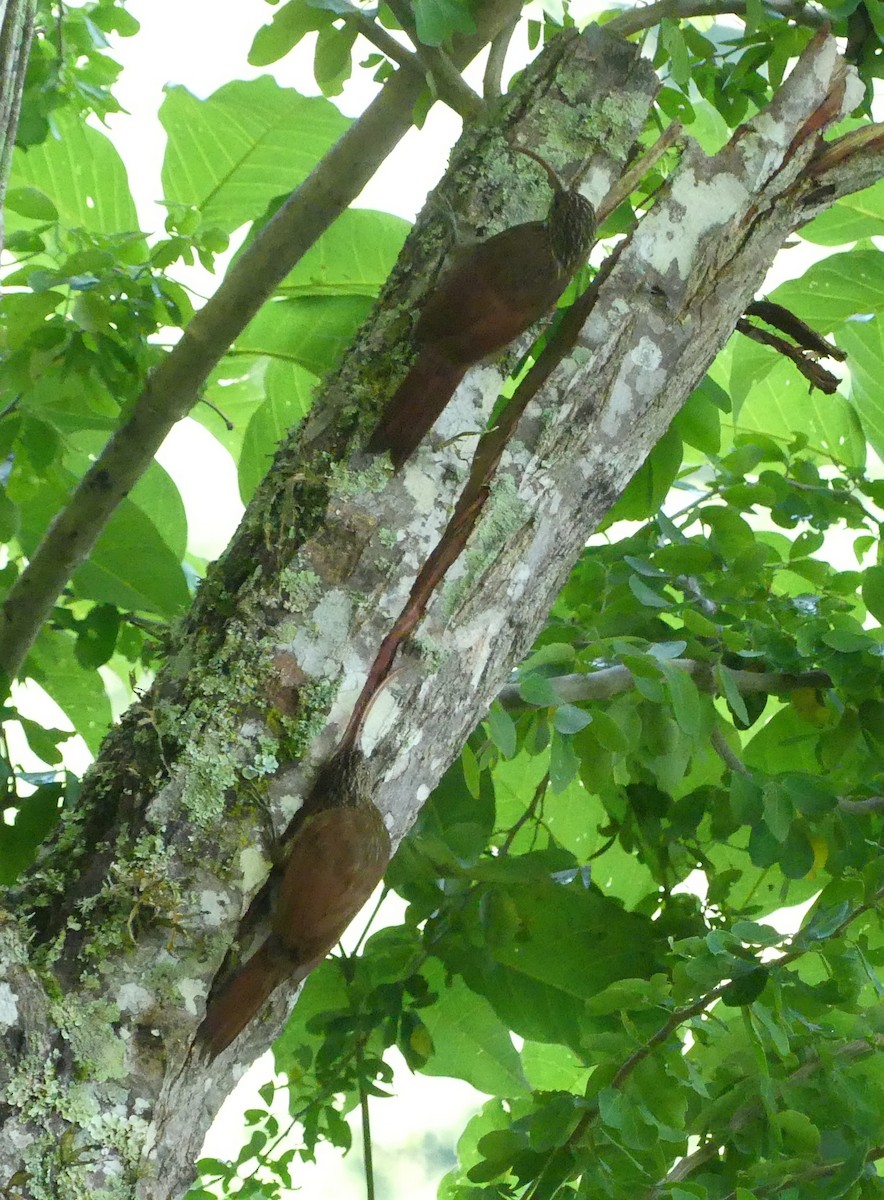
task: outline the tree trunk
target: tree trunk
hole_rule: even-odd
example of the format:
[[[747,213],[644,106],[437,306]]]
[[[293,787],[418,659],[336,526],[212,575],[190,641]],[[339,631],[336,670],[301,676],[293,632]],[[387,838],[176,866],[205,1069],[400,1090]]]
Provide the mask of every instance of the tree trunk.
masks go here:
[[[818,134],[856,103],[856,89],[829,36],[817,35],[772,104],[711,159],[690,144],[656,204],[606,267],[576,345],[532,400],[489,485],[485,481],[445,542],[445,529],[468,479],[475,435],[436,444],[484,425],[498,394],[501,372],[491,365],[473,368],[413,460],[398,475],[350,446],[367,431],[404,372],[410,323],[439,268],[446,216],[432,203],[340,372],[329,381],[302,436],[286,441],[224,558],[210,572],[153,688],[108,738],[80,799],[0,921],[0,1183],[14,1195],[67,1197],[106,1187],[116,1196],[171,1197],[186,1188],[203,1135],[239,1068],[270,1044],[292,1000],[282,986],[254,1023],[211,1065],[193,1042],[210,986],[236,940],[246,952],[267,930],[270,827],[279,840],[357,711],[367,710],[359,735],[390,832],[396,842],[536,635],[577,554],[726,341],[787,235],[836,199],[884,174],[881,143],[868,135],[819,154]],[[548,195],[539,172],[506,149],[506,139],[541,149],[564,175],[588,157],[587,193],[598,204],[618,176],[652,102],[656,76],[634,47],[594,28],[552,43],[483,125],[466,131],[439,192],[484,235],[546,211]],[[458,545],[480,505],[483,516],[443,581],[424,567],[439,544]]]
[[[4,202],[11,166],[26,71],[34,28],[35,0],[0,0],[0,251],[5,244],[3,217]]]

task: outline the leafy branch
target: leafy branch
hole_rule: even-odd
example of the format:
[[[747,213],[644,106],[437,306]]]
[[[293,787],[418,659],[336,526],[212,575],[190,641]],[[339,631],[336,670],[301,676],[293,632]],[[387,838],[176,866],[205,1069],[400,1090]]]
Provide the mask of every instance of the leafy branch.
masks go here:
[[[621,1092],[632,1074],[656,1049],[664,1044],[686,1023],[708,1011],[715,1002],[721,1000],[733,987],[732,981],[728,980],[711,989],[690,1004],[675,1010],[662,1025],[624,1060],[612,1075],[610,1087]],[[536,1200],[538,1196],[553,1197],[565,1179],[566,1171],[563,1165],[601,1115],[598,1103],[593,1103],[581,1116],[565,1141],[554,1148],[541,1171],[522,1200]],[[876,907],[884,898],[884,886],[871,899],[858,905],[834,925],[824,938],[811,938],[800,932],[794,940],[804,942],[781,956],[775,961],[778,968],[788,965],[816,948],[820,941],[837,939],[857,918]]]

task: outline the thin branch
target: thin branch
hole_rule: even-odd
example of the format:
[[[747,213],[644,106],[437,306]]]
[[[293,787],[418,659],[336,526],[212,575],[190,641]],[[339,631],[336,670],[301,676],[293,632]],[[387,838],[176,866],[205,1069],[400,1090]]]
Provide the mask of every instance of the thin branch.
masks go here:
[[[807,379],[811,386],[831,396],[837,391],[840,381],[832,372],[822,366],[803,347],[794,345],[778,335],[753,325],[743,317],[737,322],[736,329],[746,337],[772,349],[777,353],[790,360],[800,373]]]
[[[388,58],[397,63],[406,70],[419,73],[422,78],[424,73],[417,54],[400,43],[377,21],[373,20],[362,11],[356,8],[345,14],[344,19],[359,31],[364,38],[370,42]]]
[[[537,811],[544,798],[550,783],[550,777],[548,771],[539,782],[529,804],[510,829],[499,850],[501,856],[507,855],[520,829],[530,820],[534,819]]]
[[[411,126],[413,106],[423,85],[418,77],[402,71],[386,83],[385,88],[263,228],[233,266],[211,299],[195,314],[179,342],[150,374],[128,420],[116,431],[50,527],[28,565],[6,597],[0,627],[0,668],[11,677],[18,673],[30,647],[71,575],[85,561],[114,510],[149,466],[158,447],[172,427],[188,413],[208,375],[253,316],[308,249],[354,199]],[[483,11],[482,30],[464,43],[457,57],[466,62],[502,23],[511,20],[517,0],[491,0]]]
[[[491,44],[483,78],[483,95],[486,101],[498,97],[501,93],[501,81],[506,57],[513,34],[518,24],[518,16],[497,33]]]
[[[572,703],[593,700],[606,700],[633,689],[636,683],[631,672],[625,666],[614,666],[586,674],[576,673],[551,678],[549,682],[563,702]],[[811,670],[796,674],[784,672],[757,672],[729,669],[734,683],[741,694],[787,694],[799,688],[823,689],[832,687],[832,680],[825,671]],[[705,661],[689,659],[672,659],[671,664],[691,675],[703,690],[717,691],[713,664]],[[518,683],[512,683],[505,686],[498,695],[498,699],[508,710],[519,710],[534,707],[522,699]]]
[[[715,727],[710,736],[710,741],[713,748],[728,768],[734,773],[745,775],[750,774],[749,770],[727,742],[720,728]]]
[[[731,15],[744,16],[749,6],[748,0],[658,0],[658,2],[629,9],[607,23],[606,30],[627,37],[657,25],[664,19],[684,20],[700,16]],[[819,28],[829,21],[830,17],[822,7],[797,0],[764,0],[763,8],[770,13],[812,28]]]
[[[845,798],[840,798],[838,802],[838,807],[843,811],[858,814],[864,814],[872,812],[876,812],[884,810],[884,797],[880,796],[874,796],[863,799],[853,800]]]
[[[387,0],[388,6],[398,22],[410,37],[415,47],[415,53],[423,68],[427,81],[434,93],[467,121],[475,119],[483,109],[483,99],[470,88],[449,56],[440,48],[428,46],[420,42],[417,37],[412,16],[407,6],[399,0]]]
[[[666,151],[675,145],[683,132],[681,124],[677,121],[673,121],[650,148],[626,170],[614,184],[610,191],[599,206],[597,216],[599,223],[629,197],[642,180],[654,167]]]
[[[375,1200],[375,1186],[373,1164],[373,1156],[368,1093],[365,1084],[365,1065],[362,1038],[357,1040],[357,1064],[359,1075],[359,1093],[363,1147],[363,1160],[366,1190],[366,1200]]]

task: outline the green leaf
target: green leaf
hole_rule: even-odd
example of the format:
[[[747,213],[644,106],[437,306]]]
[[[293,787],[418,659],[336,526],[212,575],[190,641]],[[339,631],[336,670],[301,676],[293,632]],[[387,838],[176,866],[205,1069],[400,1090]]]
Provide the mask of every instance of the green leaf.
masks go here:
[[[234,348],[236,354],[263,355],[299,366],[316,375],[322,375],[336,365],[349,345],[357,328],[367,316],[372,306],[369,297],[357,295],[291,299],[281,299],[265,304],[236,341]]]
[[[456,958],[456,967],[473,990],[487,997],[500,1018],[514,1031],[529,1039],[560,1042],[579,1049],[585,1001],[619,978],[649,977],[653,972],[653,925],[647,918],[625,912],[620,905],[577,883],[565,887],[540,879],[534,883],[520,883],[511,890],[524,929],[530,932],[530,937],[498,947],[494,960],[484,950]]]
[[[759,967],[733,980],[726,988],[722,996],[722,1003],[728,1007],[737,1007],[749,1005],[759,998],[765,989],[769,976],[768,969]]]
[[[671,662],[661,661],[661,668],[665,677],[676,721],[685,734],[692,738],[696,738],[703,734],[708,723],[704,718],[704,707],[699,691],[689,673],[681,669]]]
[[[540,707],[554,707],[560,703],[560,698],[549,679],[545,676],[533,672],[520,677],[518,683],[520,696],[526,703]]]
[[[437,47],[449,42],[455,33],[470,34],[475,32],[475,24],[467,6],[460,0],[414,0],[414,14],[418,39],[424,45]]]
[[[716,669],[716,674],[727,702],[743,726],[747,727],[750,723],[749,715],[743,698],[737,686],[733,674],[725,665],[719,665]]]
[[[790,798],[777,781],[772,780],[763,788],[763,804],[764,818],[769,830],[778,841],[784,842],[790,831],[794,815],[794,809]]]
[[[491,739],[501,752],[505,758],[512,758],[517,750],[517,736],[515,724],[509,714],[497,700],[491,706],[485,720]]]
[[[166,203],[194,206],[201,211],[204,227],[217,227],[229,233],[262,212],[273,198],[291,193],[350,124],[327,100],[303,97],[292,89],[283,89],[266,76],[253,81],[233,81],[201,101],[181,86],[169,87],[159,115],[169,137],[162,175]]]
[[[248,423],[243,439],[238,471],[241,498],[247,503],[270,468],[275,453],[281,441],[303,418],[309,409],[316,380],[315,376],[295,363],[277,359],[269,363],[264,378],[268,398],[255,410]]]
[[[389,214],[366,209],[347,209],[316,241],[284,280],[280,290],[290,297],[326,295],[350,296],[355,295],[376,296],[395,263],[410,227],[408,222]]]
[[[869,188],[842,198],[808,224],[801,228],[801,237],[809,242],[827,246],[840,246],[877,235],[884,217],[884,181],[879,181]]]
[[[594,705],[591,710],[594,735],[600,744],[606,749],[616,753],[623,753],[629,749],[630,743],[628,736],[618,723],[611,716],[606,709],[598,705]]]
[[[868,610],[880,624],[884,624],[884,565],[873,565],[864,572],[862,588],[862,594],[863,600]]]
[[[9,190],[6,195],[6,208],[20,215],[36,221],[51,222],[58,219],[58,210],[50,198],[45,193],[34,187],[17,187]]]
[[[562,792],[577,776],[580,764],[571,739],[554,730],[550,750],[550,782],[554,792]]]
[[[583,729],[590,724],[593,718],[589,713],[571,704],[564,704],[557,708],[554,714],[554,729],[564,735],[572,735]]]
[[[769,925],[763,925],[750,921],[736,921],[732,927],[732,933],[747,945],[771,946],[778,945],[785,940],[784,935]]]
[[[358,30],[354,26],[345,24],[342,29],[330,24],[321,29],[318,34],[314,57],[314,76],[324,96],[328,97],[340,94],[351,73],[351,54]]]
[[[27,672],[61,708],[93,754],[97,754],[101,742],[110,725],[112,717],[111,708],[101,677],[96,671],[84,671],[76,660],[73,638],[66,633],[44,627],[27,659]]]
[[[664,19],[660,26],[661,39],[669,57],[671,77],[679,87],[686,89],[690,82],[690,68],[688,51],[678,23],[668,19]]]
[[[22,801],[12,825],[0,821],[0,885],[10,886],[24,870],[32,864],[39,847],[59,819],[62,788],[58,783],[40,786]]]
[[[322,10],[321,6],[308,4],[303,0],[290,0],[274,14],[271,24],[263,26],[256,34],[247,61],[253,66],[264,66],[277,61],[289,53],[307,33],[328,26],[334,19],[333,14]]]
[[[677,475],[682,462],[682,443],[680,438],[671,428],[659,441],[602,523],[604,529],[619,520],[642,520],[648,518],[660,507]]]
[[[440,963],[430,960],[424,969],[436,998],[433,1004],[421,1010],[422,1018],[432,1038],[433,1052],[420,1069],[424,1075],[459,1077],[489,1095],[516,1096],[529,1094],[530,1090],[509,1032],[486,999],[472,991],[457,977],[446,980]]]
[[[118,153],[110,140],[69,111],[58,108],[52,116],[57,135],[24,152],[16,149],[10,182],[11,189],[28,188],[42,193],[54,207],[62,224],[71,227],[82,227],[98,233],[113,233],[138,230],[139,225],[124,166]],[[20,218],[14,213],[6,225],[10,231],[22,228],[22,222],[29,223],[33,217]],[[140,241],[133,247],[139,261],[147,251]]]

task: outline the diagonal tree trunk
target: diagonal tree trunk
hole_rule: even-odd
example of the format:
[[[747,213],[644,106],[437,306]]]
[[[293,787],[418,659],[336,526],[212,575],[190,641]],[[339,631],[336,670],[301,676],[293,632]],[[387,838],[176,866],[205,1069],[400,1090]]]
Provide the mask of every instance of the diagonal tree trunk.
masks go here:
[[[723,345],[786,237],[838,197],[884,175],[880,129],[821,150],[818,135],[856,103],[854,82],[827,33],[818,34],[772,104],[711,159],[689,144],[665,191],[602,273],[576,344],[541,384],[489,482],[484,467],[469,480],[475,436],[460,436],[488,419],[502,376],[490,365],[472,369],[412,463],[392,477],[382,464],[352,450],[404,373],[409,326],[439,267],[445,222],[436,205],[415,230],[373,316],[360,333],[341,371],[328,383],[302,436],[285,443],[224,558],[212,569],[154,687],[108,738],[80,800],[0,920],[0,1185],[14,1178],[21,1196],[71,1196],[113,1185],[117,1195],[157,1198],[179,1195],[188,1182],[202,1137],[238,1069],[268,1045],[292,999],[283,986],[233,1046],[208,1066],[193,1043],[208,990],[235,938],[247,948],[267,929],[268,822],[280,837],[357,710],[367,712],[360,734],[380,808],[396,841],[532,641],[579,551]],[[484,234],[544,212],[548,198],[534,171],[506,151],[506,139],[543,149],[563,173],[588,157],[587,192],[597,204],[616,180],[654,97],[655,75],[633,46],[593,29],[556,39],[487,121],[466,132],[440,191]],[[425,565],[444,561],[470,537],[442,580]],[[476,503],[457,505],[468,485]]]

